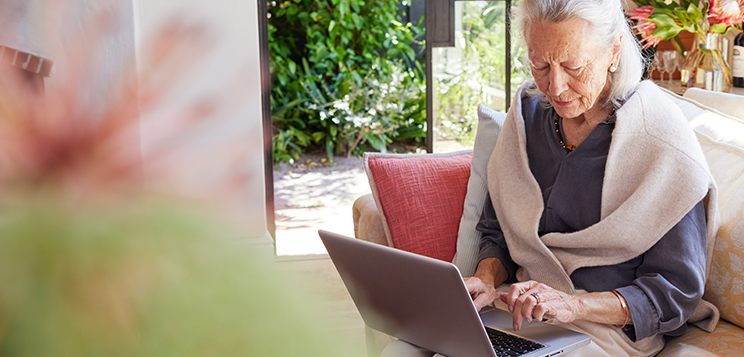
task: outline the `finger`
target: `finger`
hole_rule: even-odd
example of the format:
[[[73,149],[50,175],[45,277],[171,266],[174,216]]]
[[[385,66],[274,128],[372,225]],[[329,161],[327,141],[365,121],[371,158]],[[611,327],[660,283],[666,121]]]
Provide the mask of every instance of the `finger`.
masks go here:
[[[539,286],[540,284],[534,281],[526,281],[528,282],[516,283],[511,285],[507,294],[507,298],[506,302],[510,312],[514,312],[515,305],[519,298],[523,295],[528,291]]]
[[[515,331],[519,331],[521,327],[523,320],[523,310],[526,303],[526,294],[523,293],[514,300],[512,309],[513,321]]]
[[[473,297],[486,289],[486,287],[480,279],[476,278],[469,278],[464,280],[467,289],[472,298]]]
[[[479,286],[474,285],[466,284],[466,286],[468,293],[472,296],[476,295],[481,289],[479,289]]]
[[[477,310],[481,309],[492,302],[495,297],[495,290],[491,289],[486,285],[478,278],[467,278],[465,282],[474,304]]]
[[[514,311],[513,316],[513,328],[516,332],[520,330],[523,319],[521,314],[521,310],[518,309]]]
[[[532,301],[536,302],[534,296],[530,295],[531,290],[527,290],[521,292],[516,298],[513,302],[513,312],[517,312],[522,313],[524,308],[529,305]]]
[[[477,296],[473,301],[473,302],[475,306],[478,311],[489,304],[493,301],[488,294],[483,293]]]
[[[521,312],[523,317],[529,322],[531,322],[533,318],[533,312],[534,308],[538,305],[538,301],[536,297],[529,291],[522,295],[523,300]]]
[[[518,283],[516,284],[512,284],[509,289],[507,293],[507,299],[506,301],[509,312],[512,313],[515,311],[515,306],[520,296],[527,290],[524,283]]]
[[[534,308],[532,314],[532,315],[536,321],[542,321],[548,313],[549,312],[549,308],[548,303],[538,303]]]

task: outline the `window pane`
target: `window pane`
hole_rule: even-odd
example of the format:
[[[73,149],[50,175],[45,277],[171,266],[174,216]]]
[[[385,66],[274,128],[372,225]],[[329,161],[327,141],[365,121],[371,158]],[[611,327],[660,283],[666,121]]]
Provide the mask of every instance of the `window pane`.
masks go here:
[[[477,105],[481,103],[494,109],[504,111],[506,107],[505,83],[506,77],[506,32],[505,22],[506,3],[502,1],[456,1],[455,6],[455,47],[432,49],[434,134],[434,152],[447,152],[470,148],[473,144],[477,122]],[[513,73],[522,68],[517,62],[519,54],[513,51],[512,58]],[[521,76],[514,75],[513,83],[518,80],[517,85],[522,82]]]

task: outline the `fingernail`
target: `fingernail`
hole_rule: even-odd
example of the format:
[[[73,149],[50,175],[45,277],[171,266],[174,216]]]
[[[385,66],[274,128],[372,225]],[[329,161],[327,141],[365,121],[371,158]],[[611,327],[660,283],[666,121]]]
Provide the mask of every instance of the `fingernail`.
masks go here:
[[[527,318],[527,322],[531,322],[532,321],[532,317],[528,316]]]
[[[516,331],[520,330],[519,329],[519,328],[518,324],[514,323],[513,325],[513,329]]]
[[[513,309],[514,309],[513,305],[509,305],[508,308],[509,312],[512,313],[513,313]]]

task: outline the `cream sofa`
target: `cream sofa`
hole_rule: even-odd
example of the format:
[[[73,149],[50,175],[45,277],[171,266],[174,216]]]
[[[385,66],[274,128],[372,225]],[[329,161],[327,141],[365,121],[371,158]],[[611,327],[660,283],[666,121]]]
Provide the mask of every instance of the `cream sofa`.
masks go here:
[[[668,339],[665,349],[657,356],[744,356],[744,96],[710,92],[698,89],[689,89],[682,98],[666,90],[669,97],[679,106],[697,135],[719,188],[719,204],[722,220],[722,225],[718,234],[712,267],[707,285],[705,298],[715,304],[721,312],[721,319],[714,332],[708,333],[693,327],[684,336]],[[378,209],[378,204],[372,194],[357,198],[353,206],[353,215],[356,238],[385,245],[393,245],[385,218]],[[393,338],[367,328],[366,334],[369,356],[378,356],[382,349]],[[457,255],[461,254],[459,240]],[[471,181],[476,177],[471,173]],[[464,217],[461,225],[466,223]],[[476,151],[478,143],[476,137]]]

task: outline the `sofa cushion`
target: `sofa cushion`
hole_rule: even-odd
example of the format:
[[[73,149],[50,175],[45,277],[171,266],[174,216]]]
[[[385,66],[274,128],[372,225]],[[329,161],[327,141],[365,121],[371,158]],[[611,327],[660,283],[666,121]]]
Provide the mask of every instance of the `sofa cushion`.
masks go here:
[[[454,263],[459,269],[463,276],[472,276],[477,266],[477,259],[481,234],[475,228],[480,219],[488,192],[487,179],[487,166],[505,119],[506,114],[478,104],[478,123],[475,140],[469,181],[458,232],[457,248]]]
[[[719,229],[710,272],[706,288],[705,298],[716,305],[720,309],[721,317],[732,323],[744,327],[744,121],[712,110],[689,99],[675,96],[675,100],[686,115],[697,136],[709,166],[718,186],[718,203],[721,215],[721,225]]]
[[[744,341],[744,329],[721,320],[713,333],[708,333],[694,327],[684,335],[668,340],[664,349],[656,357],[675,357],[694,356],[698,357],[707,356],[742,356],[742,341]]]
[[[667,89],[659,87],[659,89],[668,94],[669,98],[678,105],[688,121],[689,121],[705,113],[710,112],[728,117],[736,117],[725,111],[731,109],[721,109],[717,107],[713,107],[697,101],[694,98],[698,97],[695,94],[698,90],[690,88],[686,93],[686,96],[682,97]],[[717,101],[711,98],[710,98],[704,98],[710,103],[714,103]],[[715,92],[714,96],[726,94],[719,92]],[[707,92],[707,91],[700,89],[700,91]],[[738,103],[742,103],[740,99]],[[744,97],[738,96],[740,98],[744,98]]]
[[[469,178],[472,149],[455,153],[418,155],[412,154],[395,154],[365,153],[364,164],[377,205],[382,214],[382,219],[389,246],[447,261],[452,261],[456,250],[457,235]]]
[[[710,91],[698,88],[691,88],[684,92],[684,97],[691,99],[706,106],[711,107],[725,114],[744,120],[744,96],[734,94]]]
[[[710,273],[706,287],[705,298],[718,307],[722,318],[744,328],[744,176],[744,172],[740,171],[734,174],[733,169],[728,175],[738,175],[736,180],[725,185],[720,183],[719,201],[722,223],[719,229]],[[717,148],[705,151],[718,156],[723,149]],[[739,162],[744,158],[744,150],[738,150]]]

